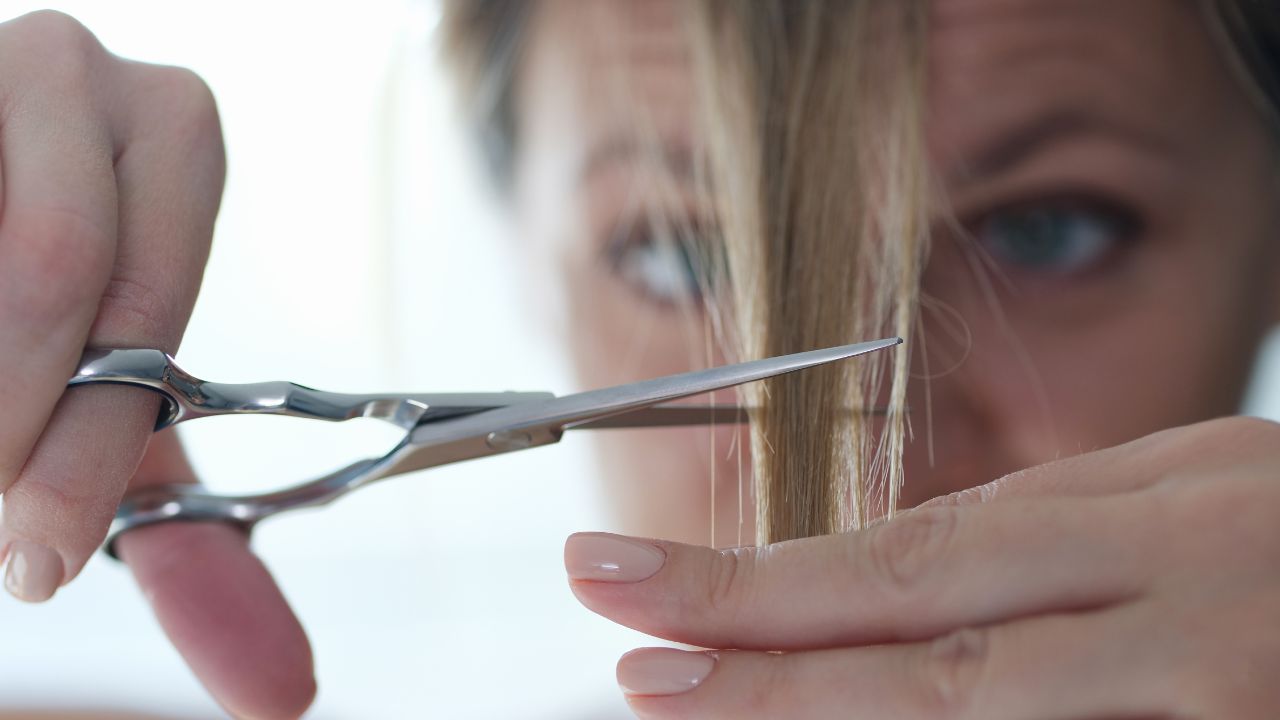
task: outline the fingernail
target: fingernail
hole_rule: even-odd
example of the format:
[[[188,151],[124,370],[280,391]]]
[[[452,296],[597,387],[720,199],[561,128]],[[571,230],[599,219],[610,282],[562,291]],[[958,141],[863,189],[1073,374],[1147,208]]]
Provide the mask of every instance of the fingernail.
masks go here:
[[[666,556],[662,550],[653,544],[605,533],[578,533],[569,537],[565,549],[565,562],[567,571],[571,579],[626,583],[637,582],[653,576],[664,564]]]
[[[716,663],[716,658],[712,653],[683,651],[670,648],[644,648],[629,652],[620,659],[617,668],[617,682],[627,695],[665,696],[683,693],[695,688],[709,675]]]
[[[16,541],[10,548],[8,566],[4,583],[6,588],[14,597],[27,602],[42,602],[48,600],[54,593],[62,582],[64,574],[63,564],[60,556],[51,549],[37,544],[24,541]]]

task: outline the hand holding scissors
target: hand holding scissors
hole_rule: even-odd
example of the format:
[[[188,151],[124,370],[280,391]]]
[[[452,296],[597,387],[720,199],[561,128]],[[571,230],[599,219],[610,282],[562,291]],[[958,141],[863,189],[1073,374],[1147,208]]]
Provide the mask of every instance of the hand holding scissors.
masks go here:
[[[314,696],[310,649],[306,635],[266,569],[247,548],[247,530],[264,518],[291,509],[322,505],[371,482],[445,464],[559,442],[565,430],[741,422],[746,412],[733,405],[669,405],[670,401],[891,347],[900,341],[895,338],[715,368],[556,398],[549,393],[397,395],[348,395],[322,392],[285,382],[233,385],[205,382],[179,369],[167,355],[157,350],[103,350],[87,353],[66,394],[74,397],[84,386],[144,388],[163,398],[156,428],[202,417],[227,414],[276,414],[335,421],[364,416],[392,423],[406,432],[404,439],[383,457],[361,461],[322,478],[281,490],[245,496],[223,496],[196,484],[170,431],[156,434],[134,486],[120,505],[105,548],[128,563],[170,639],[214,697],[235,714],[271,717],[296,715]]]

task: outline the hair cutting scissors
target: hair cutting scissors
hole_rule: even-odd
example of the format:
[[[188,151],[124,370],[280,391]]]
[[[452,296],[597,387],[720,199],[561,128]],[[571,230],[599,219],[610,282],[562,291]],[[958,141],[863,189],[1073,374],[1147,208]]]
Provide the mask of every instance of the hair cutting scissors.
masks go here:
[[[180,369],[164,351],[145,349],[106,349],[87,352],[69,387],[100,383],[136,386],[159,393],[165,401],[155,428],[159,430],[195,418],[222,415],[265,414],[334,421],[365,417],[386,421],[407,432],[404,438],[383,457],[363,460],[323,477],[280,490],[250,495],[222,495],[195,483],[152,486],[126,495],[119,507],[104,548],[113,558],[115,539],[131,529],[169,521],[225,521],[249,530],[262,519],[288,510],[321,505],[375,481],[441,465],[557,443],[566,430],[744,422],[746,411],[735,405],[669,405],[665,403],[888,348],[902,342],[898,337],[873,341],[734,364],[559,397],[545,392],[395,395],[360,395],[323,392],[289,382],[234,384],[206,382]]]

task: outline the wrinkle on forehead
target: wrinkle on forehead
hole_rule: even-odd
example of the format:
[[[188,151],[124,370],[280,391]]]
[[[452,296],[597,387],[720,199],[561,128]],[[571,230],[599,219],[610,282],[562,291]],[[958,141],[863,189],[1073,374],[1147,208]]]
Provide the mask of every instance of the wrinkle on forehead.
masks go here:
[[[589,3],[578,0],[543,0],[540,10],[539,53],[560,55],[562,59],[554,68],[558,82],[571,88],[568,99],[574,112],[582,119],[582,131],[589,144],[621,146],[634,141],[635,134],[646,124],[663,140],[687,140],[694,101],[690,50],[679,6],[671,0],[601,0]],[[540,102],[535,96],[527,101]]]
[[[606,91],[621,87],[631,92],[669,89],[687,79],[690,68],[690,51],[687,38],[680,24],[680,15],[671,0],[603,0],[583,4],[578,0],[544,0],[543,12],[547,15],[549,31],[554,37],[544,38],[571,53],[593,95],[603,93],[605,101],[615,94]]]
[[[1211,131],[1214,104],[1224,100],[1224,70],[1193,6],[1179,0],[936,0],[932,17],[929,140],[934,155],[943,165],[973,153],[975,148],[1008,131],[1011,120],[1041,112],[1074,110],[1108,116],[1113,122],[1141,126],[1152,135]]]
[[[517,115],[522,138],[517,170],[529,204],[544,209],[575,192],[585,172],[625,168],[635,153],[622,150],[659,144],[678,157],[690,145],[693,99],[689,49],[676,2],[669,0],[539,0],[530,28],[529,49],[517,79]]]

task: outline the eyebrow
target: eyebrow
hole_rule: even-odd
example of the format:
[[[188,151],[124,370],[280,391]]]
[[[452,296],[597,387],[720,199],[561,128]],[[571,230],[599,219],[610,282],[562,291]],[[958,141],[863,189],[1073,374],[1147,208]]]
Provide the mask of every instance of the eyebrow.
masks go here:
[[[1010,132],[1001,133],[997,139],[978,152],[972,161],[962,163],[959,176],[968,181],[993,177],[1009,171],[1045,147],[1081,136],[1110,136],[1152,154],[1167,155],[1174,146],[1166,138],[1114,120],[1074,109],[1059,109],[1039,115],[1031,121],[1018,126]]]
[[[1046,147],[1079,137],[1096,136],[1110,136],[1151,154],[1168,155],[1174,146],[1168,139],[1143,129],[1074,108],[1060,108],[1036,115],[1031,121],[1014,126],[1013,130],[1001,133],[969,160],[962,159],[957,177],[969,182],[995,177],[1012,170]],[[578,174],[580,184],[586,185],[595,175],[612,165],[626,165],[649,155],[650,145],[629,137],[618,135],[601,142],[589,150]],[[694,176],[693,153],[683,143],[659,142],[660,152],[666,167],[677,179],[688,180]]]
[[[656,149],[667,170],[677,179],[686,180],[693,178],[694,172],[693,153],[685,144],[659,141],[653,144],[644,143],[628,137],[616,136],[600,143],[589,149],[578,173],[579,183],[585,185],[596,175],[612,165],[632,165],[636,160],[652,156],[651,149]]]

